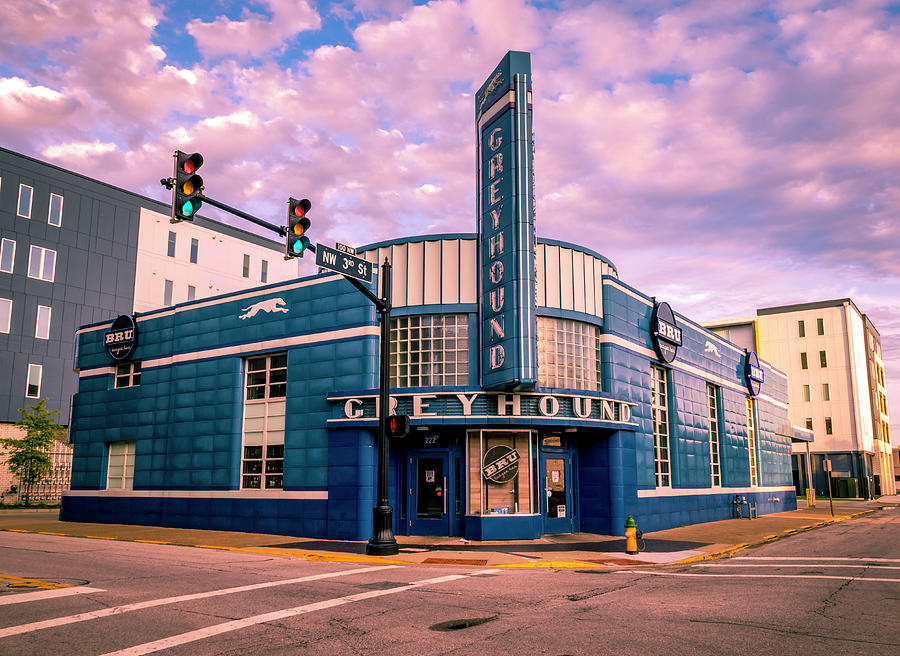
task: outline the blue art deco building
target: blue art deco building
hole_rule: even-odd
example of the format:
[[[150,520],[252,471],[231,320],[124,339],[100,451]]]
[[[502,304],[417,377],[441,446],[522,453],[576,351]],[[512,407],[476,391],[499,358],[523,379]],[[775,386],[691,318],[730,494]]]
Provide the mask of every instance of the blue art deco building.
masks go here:
[[[370,245],[357,252],[376,266],[388,259],[393,268],[390,358],[392,413],[411,416],[411,434],[390,444],[390,485],[396,534],[458,535],[473,539],[532,538],[548,533],[585,532],[622,535],[628,514],[646,531],[731,517],[736,494],[756,503],[761,514],[796,508],[791,469],[786,377],[771,366],[623,282],[611,261],[587,247],[535,237],[532,206],[530,61],[527,53],[509,53],[476,94],[478,215],[477,233],[411,237]],[[323,272],[316,276],[197,301],[83,327],[78,334],[79,391],[74,401],[72,425],[74,452],[72,490],[63,500],[63,519],[254,531],[334,539],[367,540],[372,533],[372,509],[375,504],[379,326],[373,304],[338,273]]]

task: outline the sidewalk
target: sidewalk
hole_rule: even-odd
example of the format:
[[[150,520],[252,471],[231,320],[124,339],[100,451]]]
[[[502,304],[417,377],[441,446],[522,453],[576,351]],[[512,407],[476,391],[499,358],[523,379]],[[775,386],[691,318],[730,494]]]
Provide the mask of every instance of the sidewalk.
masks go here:
[[[538,540],[473,542],[458,538],[409,536],[397,536],[400,554],[390,557],[365,556],[365,542],[326,541],[273,535],[131,525],[60,522],[56,510],[0,510],[0,531],[11,531],[233,550],[323,561],[417,564],[455,564],[467,566],[577,568],[649,565],[723,557],[747,547],[871,512],[880,508],[900,506],[900,495],[873,500],[836,500],[832,519],[828,500],[818,500],[816,507],[807,508],[804,500],[800,500],[798,510],[765,515],[753,520],[731,519],[645,533],[637,555],[625,554],[625,538],[584,533],[544,536]]]

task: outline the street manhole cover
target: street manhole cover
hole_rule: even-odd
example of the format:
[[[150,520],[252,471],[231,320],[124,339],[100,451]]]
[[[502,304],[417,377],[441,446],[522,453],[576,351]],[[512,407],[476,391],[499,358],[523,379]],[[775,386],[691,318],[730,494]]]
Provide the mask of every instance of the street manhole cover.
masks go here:
[[[433,625],[429,627],[431,630],[444,632],[464,629],[479,625],[497,619],[497,615],[489,617],[460,619],[452,620]]]

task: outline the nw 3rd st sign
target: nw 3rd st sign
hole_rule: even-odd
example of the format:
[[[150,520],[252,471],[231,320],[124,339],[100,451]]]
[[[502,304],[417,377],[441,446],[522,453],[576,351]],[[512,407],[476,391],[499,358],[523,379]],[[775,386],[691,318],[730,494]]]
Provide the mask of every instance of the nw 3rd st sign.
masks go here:
[[[316,262],[317,266],[371,283],[373,278],[373,268],[371,262],[317,243],[316,248]]]

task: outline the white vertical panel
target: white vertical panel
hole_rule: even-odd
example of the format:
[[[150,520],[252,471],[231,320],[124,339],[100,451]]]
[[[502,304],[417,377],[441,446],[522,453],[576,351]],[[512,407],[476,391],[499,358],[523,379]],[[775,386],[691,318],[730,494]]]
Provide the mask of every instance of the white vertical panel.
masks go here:
[[[424,304],[438,304],[441,300],[441,274],[442,270],[441,257],[441,241],[426,241],[424,244]]]
[[[407,306],[407,244],[402,243],[393,246],[392,251],[392,305],[397,306]]]
[[[580,251],[573,251],[573,284],[574,296],[573,298],[575,311],[584,312],[586,304],[585,299],[586,292],[585,283],[585,255]]]
[[[424,301],[423,276],[423,255],[424,251],[423,242],[410,242],[408,246],[407,279],[407,305],[421,305]]]
[[[446,304],[456,304],[460,302],[459,250],[460,250],[459,240],[442,240],[441,283],[441,297],[440,302]]]
[[[539,308],[545,305],[545,289],[546,285],[545,274],[545,248],[544,244],[536,244],[535,254],[536,284],[536,304]]]
[[[595,315],[603,317],[602,289],[602,276],[604,272],[603,267],[599,266],[600,262],[595,262],[594,273],[595,303]]]
[[[574,310],[574,305],[573,298],[574,294],[573,285],[573,273],[572,269],[573,251],[567,248],[559,248],[559,262],[560,282],[559,284],[561,296],[560,301],[560,308],[568,310]]]
[[[599,268],[599,262],[593,256],[585,255],[584,258],[584,272],[583,270],[584,284],[585,312],[589,314],[596,314],[594,282],[594,273],[595,267]]]
[[[460,303],[477,303],[477,242],[473,239],[468,239],[460,241],[460,269],[459,273],[460,287]]]
[[[545,271],[546,291],[546,307],[560,308],[560,291],[559,287],[560,283],[559,277],[560,265],[560,247],[553,245],[546,245],[545,249],[546,267]]]

